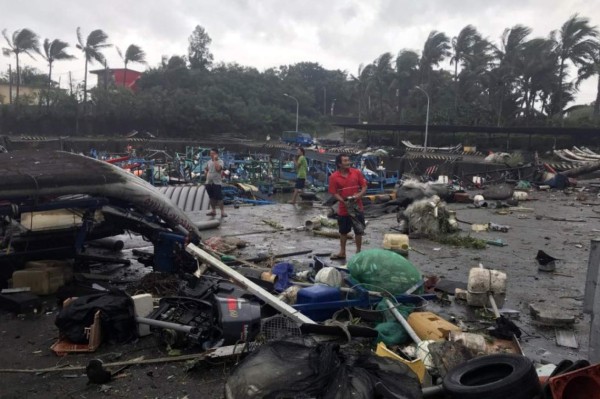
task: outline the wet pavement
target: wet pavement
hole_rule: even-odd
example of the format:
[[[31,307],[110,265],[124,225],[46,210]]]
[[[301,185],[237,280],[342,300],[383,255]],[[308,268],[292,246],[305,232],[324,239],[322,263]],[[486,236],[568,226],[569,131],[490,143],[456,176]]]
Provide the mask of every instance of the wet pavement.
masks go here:
[[[600,208],[600,198],[591,193],[586,200],[577,199],[577,193],[535,192],[529,194],[530,201],[521,202],[521,207],[532,209],[500,215],[496,209],[476,208],[468,204],[450,204],[448,208],[456,210],[458,220],[479,224],[491,222],[511,227],[508,233],[496,232],[471,232],[468,224],[459,224],[463,232],[482,239],[501,239],[508,245],[503,247],[491,246],[481,250],[453,247],[424,239],[411,239],[409,260],[425,275],[436,275],[444,279],[466,283],[470,269],[481,262],[485,267],[500,270],[508,275],[505,308],[520,311],[520,317],[514,321],[523,331],[522,346],[526,355],[536,361],[556,363],[563,359],[587,358],[589,326],[589,316],[582,316],[582,304],[591,239],[600,236]],[[3,374],[0,392],[1,398],[42,397],[120,397],[203,398],[222,397],[222,388],[230,366],[220,363],[206,365],[187,373],[182,363],[176,363],[159,366],[131,367],[123,378],[113,382],[107,392],[101,392],[98,386],[87,386],[85,376],[75,373],[33,375],[21,374]],[[312,249],[312,254],[290,258],[302,265],[309,265],[313,253],[334,253],[339,247],[338,240],[314,235],[302,228],[306,221],[327,213],[328,209],[316,203],[309,205],[280,205],[227,207],[228,216],[218,229],[203,231],[202,238],[234,235],[248,242],[248,246],[235,254],[247,259],[261,253],[278,254]],[[49,313],[21,318],[2,314],[0,321],[0,349],[3,353],[0,368],[22,368],[49,367],[62,364],[86,364],[88,359],[99,356],[107,358],[116,354],[127,359],[143,354],[150,358],[164,355],[150,336],[132,344],[123,346],[103,345],[94,355],[71,355],[60,359],[48,350],[58,333],[52,323],[57,312],[49,298]],[[539,327],[531,318],[529,308],[530,303],[566,314],[574,314],[576,322],[573,327],[580,349],[563,348],[556,345],[554,328]],[[490,318],[485,320],[463,303],[430,303],[429,309],[445,317],[454,317],[465,322],[470,328],[483,329],[491,324]],[[382,247],[384,233],[396,233],[391,229],[397,226],[395,213],[369,220],[363,249]],[[535,256],[540,249],[560,260],[554,273],[539,271]],[[122,255],[129,258],[133,249],[151,250],[149,243],[136,236],[126,236],[126,246]],[[134,261],[131,267],[119,270],[120,277],[134,280],[151,270]],[[190,215],[194,221],[208,220],[204,211]],[[276,230],[264,221],[278,222],[285,230]],[[348,242],[348,257],[355,253],[353,242]],[[547,217],[562,218],[573,221],[554,221]]]

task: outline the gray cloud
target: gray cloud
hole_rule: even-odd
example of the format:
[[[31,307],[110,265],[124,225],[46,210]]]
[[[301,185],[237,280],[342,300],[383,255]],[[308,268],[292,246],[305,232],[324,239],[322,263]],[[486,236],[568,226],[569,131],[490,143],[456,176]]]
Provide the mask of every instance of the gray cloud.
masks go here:
[[[60,38],[74,45],[76,41],[75,28],[80,25],[85,35],[99,27],[108,33],[111,43],[123,48],[132,43],[140,45],[148,53],[148,61],[151,66],[158,64],[162,55],[186,54],[189,36],[196,25],[203,25],[213,40],[211,47],[217,61],[236,62],[262,69],[302,61],[316,61],[327,67],[355,73],[360,63],[369,63],[381,54],[388,51],[395,55],[404,48],[420,51],[429,32],[435,29],[454,37],[466,24],[472,24],[491,40],[497,41],[504,29],[519,23],[532,27],[534,36],[547,36],[551,29],[557,29],[568,17],[577,12],[592,19],[593,24],[600,24],[600,2],[583,0],[500,0],[485,3],[479,0],[439,0],[419,1],[397,0],[308,0],[301,2],[274,0],[174,0],[169,2],[156,0],[106,0],[102,2],[54,0],[29,0],[25,2],[5,2],[2,6],[4,27],[10,32],[25,27],[33,29],[43,38]],[[77,81],[83,79],[83,60],[56,63],[55,73],[64,84],[70,70]],[[595,98],[595,82],[589,81],[582,86],[579,99],[587,102]],[[120,66],[121,62],[114,49],[107,49],[106,54],[110,66]],[[46,67],[39,56],[35,61],[24,58],[24,63],[45,71]],[[0,71],[5,71],[12,59],[0,56]],[[138,70],[143,66],[131,65]]]

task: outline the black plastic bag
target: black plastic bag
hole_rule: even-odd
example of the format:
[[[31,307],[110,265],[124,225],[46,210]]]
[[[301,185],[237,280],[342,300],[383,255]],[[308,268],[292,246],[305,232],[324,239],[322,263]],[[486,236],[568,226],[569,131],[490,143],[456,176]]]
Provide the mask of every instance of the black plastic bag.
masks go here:
[[[334,344],[320,344],[313,347],[291,342],[279,341],[265,344],[239,364],[229,377],[225,387],[225,395],[227,399],[243,399],[266,398],[270,399],[305,398],[340,399],[346,398],[361,399],[381,398],[388,399],[422,399],[422,393],[417,376],[404,364],[366,352],[358,356],[348,355],[341,352],[339,346]]]
[[[117,290],[113,290],[109,292],[84,296],[77,298],[61,310],[56,319],[55,323],[61,334],[74,343],[83,344],[88,342],[84,329],[88,327],[93,323],[95,313],[100,310],[101,328],[103,335],[108,341],[118,343],[128,342],[136,337],[137,328],[133,300],[124,292]]]

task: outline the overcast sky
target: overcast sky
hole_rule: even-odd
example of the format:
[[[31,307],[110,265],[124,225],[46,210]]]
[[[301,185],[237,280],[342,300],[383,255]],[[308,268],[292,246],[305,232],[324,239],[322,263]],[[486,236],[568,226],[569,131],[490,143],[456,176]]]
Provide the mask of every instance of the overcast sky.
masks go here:
[[[272,67],[304,61],[317,62],[329,69],[340,69],[355,74],[361,63],[368,64],[385,51],[396,54],[402,49],[421,50],[428,33],[435,29],[453,37],[467,24],[472,24],[488,39],[497,42],[504,29],[521,23],[534,29],[531,37],[548,35],[551,30],[558,29],[574,12],[590,18],[593,25],[600,25],[600,0],[497,0],[488,2],[480,0],[313,0],[296,1],[276,0],[173,0],[169,1],[147,0],[142,1],[120,0],[91,1],[87,0],[34,0],[16,1],[0,0],[0,8],[3,14],[1,29],[6,28],[11,35],[14,30],[26,27],[36,32],[41,38],[65,40],[73,46],[70,53],[80,56],[75,48],[77,27],[81,26],[84,37],[93,29],[103,29],[109,36],[109,42],[124,50],[129,44],[137,44],[146,51],[148,64],[156,67],[162,55],[187,54],[188,38],[196,25],[203,26],[212,39],[211,49],[216,62],[235,62],[262,70]],[[53,78],[60,79],[62,87],[67,87],[69,70],[77,83],[83,79],[84,60],[55,62]],[[595,99],[597,77],[582,85],[577,102],[589,102]],[[122,62],[113,47],[105,51],[110,67],[122,67]],[[34,66],[46,73],[47,67],[39,55],[35,61],[23,55],[23,64]],[[0,71],[5,72],[14,59],[0,55]],[[131,69],[144,70],[146,66],[130,64]],[[94,85],[96,79],[93,75],[89,81]],[[91,69],[100,68],[96,63]]]

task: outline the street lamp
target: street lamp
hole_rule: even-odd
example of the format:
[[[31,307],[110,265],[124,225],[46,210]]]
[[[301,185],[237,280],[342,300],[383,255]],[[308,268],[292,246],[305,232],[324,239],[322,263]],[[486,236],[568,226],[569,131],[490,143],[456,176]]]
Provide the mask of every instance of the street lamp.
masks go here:
[[[294,131],[298,132],[298,126],[299,108],[299,104],[298,100],[294,97],[286,93],[284,93],[284,96],[291,98],[295,100],[297,105],[296,112],[296,130]]]
[[[334,98],[331,105],[331,116],[335,115],[334,114],[335,105],[336,101],[336,98]]]
[[[426,121],[425,126],[425,134],[424,145],[424,149],[427,150],[428,132],[428,125],[429,113],[430,99],[428,93],[423,89],[419,86],[414,87],[421,91],[426,95],[427,99]]]

